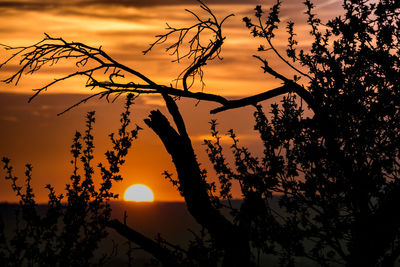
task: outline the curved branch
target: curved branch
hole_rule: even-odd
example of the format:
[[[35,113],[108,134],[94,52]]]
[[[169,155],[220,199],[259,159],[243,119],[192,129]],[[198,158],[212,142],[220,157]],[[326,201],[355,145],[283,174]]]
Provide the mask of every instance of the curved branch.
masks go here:
[[[94,82],[86,85],[88,87],[98,87],[103,88],[108,90],[103,92],[108,94],[119,93],[126,93],[153,94],[161,94],[166,93],[169,95],[207,101],[214,102],[224,105],[230,101],[225,98],[219,95],[211,94],[210,93],[196,92],[185,91],[168,86],[155,84],[155,85],[142,84],[132,83],[123,84],[119,83],[101,82]]]
[[[313,80],[314,80],[311,76],[306,73],[303,72],[299,70],[299,69],[295,67],[280,54],[273,45],[270,39],[267,39],[267,41],[270,46],[270,47],[274,52],[284,63],[297,72],[302,75],[306,77],[312,81]]]
[[[164,267],[178,267],[182,265],[177,261],[175,256],[173,252],[166,248],[162,246],[158,243],[131,228],[126,225],[115,219],[110,221],[109,221],[107,226],[117,231],[120,235],[137,244],[144,250],[152,255],[161,262]]]
[[[123,84],[117,83],[103,82],[91,83],[85,86],[90,87],[97,87],[105,88],[109,91],[104,91],[103,94],[122,93],[154,94],[162,94],[164,93],[169,95],[213,102],[223,105],[210,111],[211,114],[215,114],[224,111],[251,105],[255,105],[258,103],[286,93],[293,92],[299,95],[309,106],[314,112],[316,108],[316,105],[311,94],[306,89],[292,81],[284,77],[285,85],[267,91],[262,93],[235,100],[229,100],[223,96],[208,93],[184,91],[170,86],[158,85],[152,85],[132,83]]]
[[[211,114],[214,114],[231,109],[243,107],[251,105],[255,105],[260,102],[270,99],[274,97],[282,95],[287,93],[294,92],[300,96],[309,106],[315,113],[315,105],[312,96],[302,87],[296,84],[284,84],[286,85],[255,95],[236,100],[230,100],[226,102],[223,106],[216,108],[210,111]]]

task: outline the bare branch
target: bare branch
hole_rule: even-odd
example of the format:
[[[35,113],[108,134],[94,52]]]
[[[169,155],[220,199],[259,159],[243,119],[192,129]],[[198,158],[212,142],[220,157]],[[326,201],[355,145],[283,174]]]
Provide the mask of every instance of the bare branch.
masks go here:
[[[153,43],[150,46],[147,50],[143,51],[144,54],[148,53],[156,45],[164,43],[168,38],[174,35],[178,35],[178,40],[165,49],[171,53],[171,55],[175,55],[178,62],[185,58],[190,58],[191,62],[189,66],[182,71],[177,80],[182,80],[183,89],[187,92],[193,84],[197,74],[200,78],[200,80],[204,87],[202,67],[206,65],[208,61],[218,58],[221,52],[221,47],[225,38],[222,34],[222,24],[230,17],[234,14],[227,15],[220,23],[211,10],[203,2],[199,0],[200,6],[209,16],[208,18],[202,18],[195,13],[189,10],[185,10],[194,16],[198,22],[190,27],[174,28],[167,24],[167,28],[168,32],[165,34],[157,35],[158,39]],[[213,39],[210,40],[207,36],[208,44],[203,44],[201,36],[207,31],[213,33]],[[188,43],[189,45],[188,51],[183,52],[182,43]],[[189,40],[185,41],[192,32],[195,34]],[[188,85],[188,79],[192,79]]]
[[[89,96],[82,99],[78,102],[69,107],[63,111],[57,114],[57,116],[59,116],[78,106],[83,103],[85,103],[89,100],[95,97],[100,95],[100,98],[104,96],[104,93],[102,92],[95,94]]]
[[[97,48],[77,42],[68,42],[61,38],[53,38],[46,34],[45,38],[39,42],[33,45],[24,47],[14,47],[5,46],[7,50],[19,50],[9,57],[0,67],[9,62],[18,56],[22,56],[19,63],[20,67],[15,74],[2,81],[6,83],[13,83],[18,84],[22,74],[32,74],[38,71],[45,65],[52,66],[58,63],[62,59],[76,59],[75,65],[79,68],[85,67],[88,62],[94,63],[98,66],[70,74],[55,80],[38,89],[35,89],[36,93],[30,98],[30,101],[43,91],[47,90],[51,86],[73,77],[82,75],[88,77],[88,83],[93,82],[96,71],[104,69],[104,74],[108,74],[108,79],[112,82],[114,77],[123,77],[122,70],[140,79],[149,84],[155,85],[154,82],[139,72],[128,67],[114,60],[106,53],[102,51],[101,47]]]
[[[45,91],[51,86],[57,83],[68,79],[77,76],[87,76],[89,80],[91,80],[92,74],[95,71],[107,67],[107,65],[103,65],[105,66],[100,66],[87,70],[79,72],[76,72],[69,75],[65,76],[61,78],[56,79],[52,82],[51,82],[44,86],[38,89],[33,89],[33,91],[35,91],[34,95],[33,95],[29,98],[28,102],[30,102],[39,94],[43,91]]]
[[[290,87],[286,85],[255,95],[236,100],[231,100],[221,107],[216,108],[210,111],[211,114],[215,114],[224,111],[231,109],[233,109],[250,105],[255,105],[260,102],[274,97],[277,96],[290,92]]]
[[[201,68],[209,61],[219,57],[224,39],[221,29],[223,23],[232,15],[226,16],[220,23],[212,12],[203,2],[199,1],[203,10],[208,14],[208,18],[201,17],[191,11],[187,11],[194,16],[198,22],[189,27],[175,29],[167,24],[169,31],[158,38],[144,53],[149,52],[155,45],[165,42],[171,35],[178,35],[178,40],[166,49],[175,54],[177,61],[184,58],[191,58],[191,63],[178,78],[182,77],[182,88],[162,85],[156,83],[143,74],[116,61],[99,47],[94,47],[78,42],[69,42],[61,38],[55,38],[45,34],[45,38],[39,42],[30,46],[14,48],[2,45],[9,50],[18,50],[7,59],[0,67],[17,57],[21,57],[19,70],[10,77],[4,80],[7,84],[15,81],[16,85],[23,74],[32,74],[38,71],[45,65],[52,66],[64,59],[75,60],[76,68],[84,68],[89,62],[96,65],[90,68],[80,70],[68,75],[58,78],[38,89],[34,89],[35,93],[30,97],[29,102],[55,84],[77,76],[87,76],[86,87],[99,88],[103,90],[83,99],[65,110],[61,114],[97,96],[108,98],[112,94],[119,95],[123,93],[150,94],[167,94],[173,96],[184,97],[220,103],[222,106],[212,110],[211,113],[217,113],[222,111],[249,105],[254,105],[264,100],[290,92],[295,92],[308,103],[311,108],[315,109],[311,95],[301,86],[286,78],[270,68],[266,61],[255,55],[264,65],[263,70],[286,83],[281,87],[270,90],[263,93],[234,100],[229,100],[219,95],[200,92],[189,92],[189,88],[194,81],[195,75],[200,75],[201,81],[203,73]],[[127,73],[141,80],[137,82],[120,83],[114,78],[118,77],[122,78]],[[208,44],[203,44],[200,38],[205,31],[212,32],[214,39],[208,40]],[[180,54],[181,46],[184,41],[188,42],[190,50]],[[193,32],[195,34],[188,40],[188,34]],[[191,85],[187,80],[192,77]],[[105,81],[101,75],[108,77]]]
[[[98,86],[109,90],[102,92],[103,94],[122,93],[154,94],[165,93],[171,96],[175,96],[207,101],[221,104],[222,106],[214,109],[210,111],[211,114],[215,114],[224,111],[251,105],[255,105],[258,103],[272,98],[281,95],[291,92],[296,92],[313,110],[315,105],[309,92],[299,85],[289,81],[288,83],[280,87],[272,89],[262,93],[247,97],[235,100],[229,100],[219,95],[200,92],[193,92],[180,90],[175,88],[161,85],[154,86],[131,83],[125,84],[110,83],[88,84],[87,87]]]
[[[169,267],[181,266],[181,264],[177,261],[175,256],[170,250],[149,238],[131,228],[126,225],[115,219],[109,222],[107,225],[115,230],[124,237],[140,246],[142,249],[148,252],[160,261],[164,266]]]
[[[172,96],[184,97],[213,102],[221,104],[222,106],[211,111],[214,114],[222,111],[249,105],[253,105],[276,96],[290,92],[294,92],[298,94],[312,107],[312,99],[307,91],[299,85],[272,70],[268,65],[266,61],[256,56],[264,65],[263,70],[271,74],[285,82],[284,86],[267,91],[263,93],[236,100],[229,100],[219,95],[200,92],[189,92],[188,90],[175,88],[171,86],[160,85],[154,82],[139,72],[123,65],[114,60],[106,53],[101,48],[97,48],[76,42],[68,42],[61,38],[54,38],[47,35],[43,40],[31,46],[14,48],[7,47],[7,49],[16,49],[20,50],[10,57],[6,62],[12,59],[18,55],[22,56],[20,69],[10,77],[3,81],[9,83],[13,82],[17,83],[23,73],[33,73],[39,71],[42,66],[57,64],[60,59],[76,59],[76,65],[78,68],[83,67],[90,61],[98,62],[97,66],[70,74],[56,79],[40,88],[34,89],[35,93],[30,97],[29,102],[33,100],[39,94],[58,83],[77,76],[85,76],[88,78],[86,87],[96,88],[102,88],[103,90],[88,97],[84,98],[77,103],[69,107],[58,115],[60,115],[81,104],[97,96],[108,98],[112,94],[130,93],[145,94],[156,94],[165,93]],[[136,83],[132,82],[124,83],[118,83],[112,78],[124,76],[120,71],[124,71],[140,79],[145,83]],[[102,74],[108,74],[108,81],[102,81],[95,77],[100,70]],[[219,49],[215,45],[211,50],[207,57],[203,57],[203,63],[214,54]]]

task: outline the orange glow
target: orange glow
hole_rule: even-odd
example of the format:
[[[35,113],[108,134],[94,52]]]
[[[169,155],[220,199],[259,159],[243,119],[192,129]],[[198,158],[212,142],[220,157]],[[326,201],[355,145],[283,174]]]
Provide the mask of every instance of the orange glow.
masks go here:
[[[96,47],[101,47],[114,59],[125,65],[142,73],[157,83],[166,85],[175,84],[175,79],[190,63],[190,59],[177,64],[165,49],[175,38],[155,48],[144,56],[142,52],[157,39],[156,35],[166,33],[165,26],[166,21],[173,27],[189,26],[198,21],[184,9],[202,13],[199,3],[178,0],[168,1],[104,1],[62,0],[58,1],[28,0],[0,1],[0,43],[12,46],[27,46],[38,42],[44,37],[44,33],[70,41],[80,42]],[[5,156],[10,158],[22,186],[24,177],[24,165],[29,162],[34,166],[32,183],[37,201],[42,204],[48,202],[48,192],[43,188],[50,182],[58,193],[65,193],[65,184],[70,182],[69,178],[74,167],[69,163],[71,156],[69,147],[76,130],[84,131],[84,119],[87,111],[96,110],[95,139],[95,159],[105,164],[104,152],[111,148],[108,135],[119,128],[119,120],[123,105],[123,97],[109,103],[104,99],[94,99],[60,116],[55,116],[91,93],[98,93],[85,87],[87,79],[83,77],[62,81],[28,104],[28,100],[33,94],[32,89],[40,88],[56,79],[83,69],[75,65],[75,61],[64,60],[51,67],[44,67],[33,75],[23,75],[18,85],[0,83],[0,159]],[[289,77],[295,74],[272,53],[257,52],[261,39],[252,38],[251,34],[242,21],[243,16],[253,16],[255,6],[260,1],[222,1],[206,1],[219,18],[235,13],[224,25],[223,32],[226,37],[221,56],[225,59],[211,62],[204,68],[206,85],[204,92],[218,94],[231,99],[257,94],[281,85],[281,81],[263,73],[261,66],[251,55],[257,54],[268,59],[269,64],[280,73]],[[124,177],[146,177],[144,182],[156,191],[156,201],[185,201],[178,191],[161,174],[164,170],[175,171],[171,157],[153,131],[142,122],[152,111],[158,109],[165,112],[164,99],[160,95],[148,96],[142,95],[134,102],[132,124],[138,123],[143,128],[128,155],[120,174]],[[258,135],[253,130],[253,106],[210,115],[210,110],[218,106],[214,103],[182,98],[177,102],[186,122],[199,161],[206,168],[213,169],[203,144],[203,139],[211,139],[209,125],[210,119],[217,119],[222,137],[221,142],[228,147],[232,144],[230,138],[222,134],[232,127],[242,143],[257,153],[262,153]],[[282,7],[282,30],[274,40],[275,47],[284,55],[286,50],[287,36],[284,26],[289,19],[295,22],[300,49],[306,49],[311,40],[308,36],[309,29],[306,25],[303,12],[305,8],[301,1],[287,0]],[[329,0],[316,3],[317,13],[323,22],[342,11],[340,0]],[[0,202],[19,202],[8,180],[4,180],[5,172],[0,169]],[[0,69],[0,81],[9,77],[18,69],[19,57]],[[113,192],[122,196],[132,181],[126,180],[113,184]],[[0,63],[15,51],[9,51],[0,46]],[[95,167],[94,183],[101,184],[101,172]],[[281,100],[277,98],[263,103],[265,110]],[[241,197],[240,185],[234,184],[234,197]],[[191,91],[202,91],[202,83],[196,83]],[[208,182],[218,182],[217,177],[211,171]],[[268,10],[273,1],[265,1],[264,10]],[[129,76],[120,82],[133,82]]]
[[[124,194],[124,200],[126,201],[145,202],[152,202],[154,199],[153,193],[150,188],[142,184],[136,184],[131,186],[127,189],[126,190]]]

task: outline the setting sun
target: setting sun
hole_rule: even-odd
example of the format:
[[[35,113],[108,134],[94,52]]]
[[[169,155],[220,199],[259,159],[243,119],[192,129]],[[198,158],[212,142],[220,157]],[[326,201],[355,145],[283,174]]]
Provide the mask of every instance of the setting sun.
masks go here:
[[[136,184],[127,188],[124,194],[124,200],[126,201],[145,202],[152,202],[154,199],[153,193],[150,188],[142,184]]]

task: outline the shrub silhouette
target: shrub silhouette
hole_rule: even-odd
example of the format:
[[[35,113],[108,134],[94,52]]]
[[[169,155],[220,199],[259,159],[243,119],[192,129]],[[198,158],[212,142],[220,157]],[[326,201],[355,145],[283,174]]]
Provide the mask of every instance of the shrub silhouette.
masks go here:
[[[120,64],[99,48],[48,36],[35,45],[21,48],[11,58],[22,56],[21,68],[4,82],[18,82],[23,73],[33,73],[63,57],[75,61],[80,70],[37,89],[31,99],[60,81],[82,75],[88,77],[87,86],[101,88],[100,92],[83,99],[78,105],[96,96],[107,97],[113,94],[132,93],[137,94],[161,94],[176,127],[158,110],[152,111],[145,122],[161,139],[176,168],[177,178],[166,172],[165,176],[172,181],[184,198],[190,213],[205,230],[205,235],[195,240],[189,250],[180,250],[161,240],[153,241],[116,220],[110,220],[107,225],[155,256],[165,266],[218,266],[248,266],[257,265],[253,252],[280,256],[280,266],[295,266],[297,257],[307,258],[322,266],[337,264],[348,266],[394,266],[400,254],[399,238],[400,222],[399,148],[400,102],[400,57],[399,42],[400,10],[399,1],[385,0],[372,2],[343,0],[344,15],[322,23],[313,12],[312,1],[305,0],[307,22],[310,27],[312,44],[309,50],[298,49],[293,21],[287,24],[288,40],[286,55],[282,55],[272,43],[280,22],[279,15],[281,2],[278,0],[267,14],[259,5],[255,9],[255,18],[243,18],[244,22],[255,38],[262,38],[258,52],[273,53],[296,74],[290,78],[274,70],[262,56],[255,56],[260,62],[265,73],[282,81],[282,86],[237,100],[229,100],[219,95],[195,91],[191,86],[195,78],[203,79],[203,68],[208,61],[218,58],[225,38],[222,32],[222,25],[230,15],[219,21],[206,5],[200,2],[208,17],[204,18],[190,11],[197,21],[194,25],[182,28],[169,27],[145,53],[177,35],[176,41],[166,49],[177,56],[177,61],[189,58],[190,64],[179,76],[175,86],[158,84],[136,70]],[[219,180],[219,187],[208,181],[206,171],[201,169],[194,152],[186,127],[173,96],[216,102],[221,105],[210,113],[251,105],[255,106],[255,127],[265,148],[261,157],[253,156],[246,147],[241,147],[234,131],[230,131],[234,161],[233,168],[225,159],[216,122],[211,121],[211,131],[215,139],[205,141],[210,159],[213,164]],[[244,201],[238,209],[230,205],[232,183],[239,183]],[[283,94],[281,103],[272,105],[267,114],[258,103]],[[136,77],[139,82],[119,82],[125,73]],[[231,218],[221,212],[223,205],[230,209]],[[214,37],[203,39],[203,32],[211,32]],[[187,51],[182,45],[183,41],[190,43]],[[108,74],[105,81],[99,72]],[[278,198],[279,210],[274,204]],[[94,63],[85,69],[87,62]]]
[[[111,211],[109,201],[118,197],[111,192],[112,183],[122,179],[118,173],[132,142],[137,136],[139,128],[129,131],[128,129],[130,122],[129,115],[134,96],[128,95],[125,108],[121,118],[121,127],[116,135],[111,134],[110,138],[113,145],[112,149],[106,152],[108,165],[98,164],[102,178],[101,184],[96,188],[93,181],[93,168],[92,163],[94,147],[92,131],[95,120],[95,112],[87,113],[86,129],[85,133],[76,132],[71,148],[73,172],[70,178],[71,183],[66,185],[66,195],[57,195],[54,189],[50,184],[45,187],[49,190],[47,210],[44,215],[40,215],[34,197],[33,189],[30,184],[32,177],[32,165],[26,164],[25,179],[25,187],[18,185],[19,179],[13,175],[13,169],[9,159],[3,158],[4,169],[7,173],[6,179],[10,180],[12,188],[19,198],[19,208],[16,215],[16,228],[13,235],[7,239],[2,231],[0,251],[2,266],[101,266],[111,255],[105,255],[99,259],[93,259],[94,252],[98,247],[100,241],[107,236],[107,224],[110,219]]]

